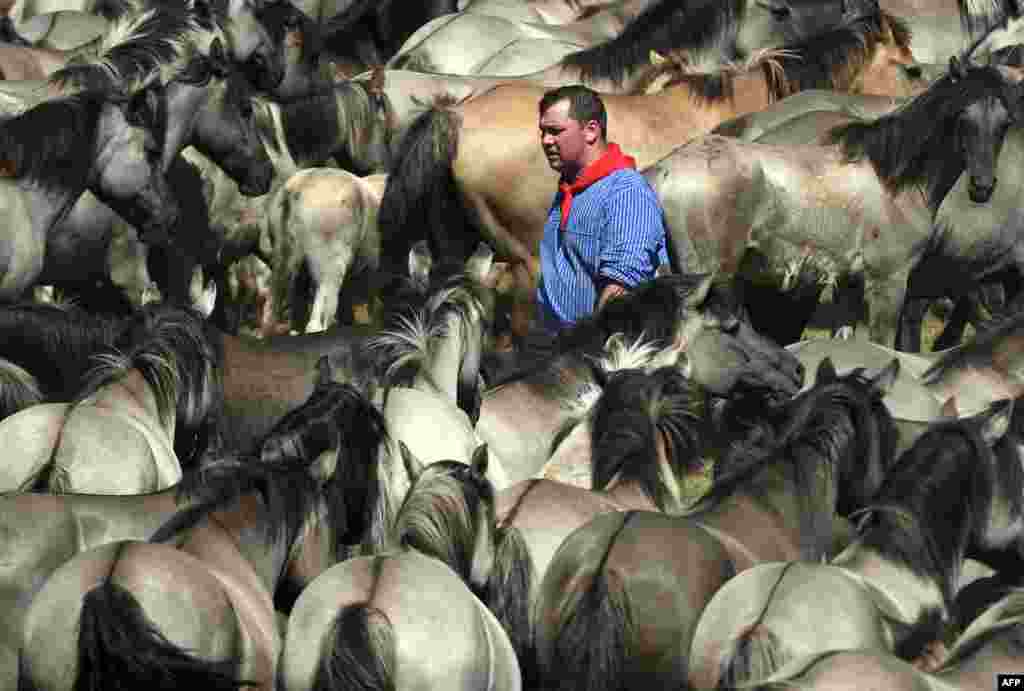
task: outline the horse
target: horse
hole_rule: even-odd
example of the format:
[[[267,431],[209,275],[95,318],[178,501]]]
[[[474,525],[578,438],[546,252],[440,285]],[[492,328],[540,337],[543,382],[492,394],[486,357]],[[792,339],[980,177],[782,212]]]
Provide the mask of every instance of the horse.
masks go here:
[[[682,512],[688,502],[683,489],[686,476],[701,470],[707,453],[714,452],[711,436],[710,396],[701,387],[690,380],[677,367],[606,370],[608,378],[598,399],[584,418],[569,423],[563,429],[541,474],[545,478],[558,479],[554,469],[567,468],[584,475],[582,484],[595,493],[603,494],[625,509],[654,510],[674,514]]]
[[[301,332],[311,333],[328,329],[339,317],[351,324],[355,302],[348,300],[350,307],[338,316],[339,295],[351,270],[367,284],[379,266],[380,238],[377,232],[377,215],[386,182],[386,175],[382,174],[360,177],[343,170],[328,168],[313,168],[299,171],[287,179],[267,202],[271,214],[267,222],[273,248],[271,305],[291,306],[294,313],[309,315],[305,323],[290,319],[292,326]],[[312,304],[307,306],[299,303],[312,292]],[[304,281],[312,282],[312,289],[302,290]]]
[[[11,232],[4,237],[8,260],[0,277],[0,300],[16,300],[36,282],[43,267],[46,239],[63,215],[87,188],[129,222],[145,231],[147,239],[165,238],[178,216],[177,204],[166,185],[159,163],[161,144],[157,135],[162,121],[159,112],[164,96],[163,87],[149,86],[125,99],[104,93],[89,92],[43,103],[0,124],[0,158],[3,162],[2,188],[9,215]]]
[[[476,434],[503,460],[511,482],[519,482],[535,475],[549,459],[555,437],[568,421],[582,417],[599,395],[604,378],[594,361],[605,356],[609,338],[619,332],[632,344],[643,335],[654,352],[669,355],[688,370],[689,376],[710,392],[724,396],[740,388],[766,389],[787,397],[797,392],[803,381],[803,368],[785,351],[764,339],[737,318],[732,304],[714,284],[712,275],[663,275],[614,301],[561,335],[556,343],[527,348],[523,359],[500,378],[493,377],[483,397]]]
[[[457,106],[431,108],[413,122],[390,172],[379,219],[382,235],[390,239],[382,255],[382,271],[397,273],[412,243],[427,236],[436,255],[455,258],[466,256],[472,233],[462,227],[467,214],[501,259],[516,263],[521,290],[536,281],[541,230],[558,174],[551,171],[536,140],[536,105],[544,91],[539,87],[503,85]],[[639,168],[650,166],[677,147],[731,117],[759,109],[790,93],[811,87],[853,88],[878,50],[888,52],[900,34],[895,21],[877,15],[790,48],[796,52],[758,63],[737,74],[689,75],[657,94],[632,96],[610,95],[604,98],[611,126],[610,137],[636,157]],[[493,139],[500,131],[502,145],[495,148]],[[513,194],[505,181],[517,180]],[[885,61],[884,71],[895,67]]]
[[[410,309],[395,308],[383,331],[371,341],[371,348],[379,353],[379,362],[385,372],[382,408],[388,427],[391,458],[399,458],[399,442],[405,443],[417,457],[427,462],[446,459],[468,463],[481,441],[475,430],[481,407],[480,365],[495,310],[493,252],[483,243],[467,262],[461,272],[450,273],[444,269],[433,270],[433,260],[425,243],[421,243],[409,254]],[[498,489],[504,489],[509,483],[500,455],[492,453],[489,478]],[[408,489],[408,477],[396,469],[391,488],[397,498],[404,497]]]
[[[89,88],[110,88],[117,84],[142,85],[157,79],[167,81],[161,168],[167,174],[177,176],[176,189],[183,193],[188,187],[181,182],[188,166],[177,159],[184,146],[192,145],[215,162],[236,182],[241,193],[252,196],[268,193],[274,170],[255,127],[248,83],[228,61],[219,38],[212,41],[209,58],[197,52],[190,43],[177,43],[175,52],[156,60],[154,71],[141,75],[132,54],[145,51],[147,38],[137,30],[119,32],[127,38],[118,43],[105,42],[106,50],[99,58],[60,69],[50,80],[64,89]],[[93,274],[100,274],[109,284],[108,259],[113,237],[134,240],[138,246],[138,235],[116,214],[90,195],[84,195],[54,230],[47,247],[46,259],[41,280],[54,285],[85,284]],[[209,220],[196,218],[198,205],[204,207],[199,183],[184,213],[189,217],[178,226],[184,230],[173,247],[155,251],[161,257],[169,255],[174,261],[161,285],[164,293],[180,304],[190,304],[189,285],[198,261],[209,263],[202,250],[210,241],[196,236],[208,229]],[[139,249],[139,262],[146,263],[146,249]],[[128,26],[145,27],[129,19]]]
[[[296,593],[322,571],[353,551],[379,549],[389,520],[387,486],[378,465],[377,452],[385,427],[378,411],[350,387],[327,384],[281,433],[267,440],[260,457],[230,457],[209,466],[178,494],[190,502],[153,532],[139,534],[139,518],[151,524],[148,514],[108,528],[115,531],[93,546],[75,550],[63,566],[50,565],[22,617],[24,633],[17,666],[21,685],[49,688],[110,688],[111,684],[129,684],[156,674],[175,686],[189,682],[201,685],[229,684],[232,677],[272,689],[280,645],[272,598],[286,592]],[[130,645],[122,646],[104,634],[126,625],[132,632]],[[180,617],[182,602],[200,602],[210,606],[184,608],[196,615],[185,622]],[[62,642],[59,656],[38,646],[44,640]],[[106,562],[108,578],[89,579],[99,562]],[[148,586],[118,576],[147,573]],[[104,507],[109,519],[133,506]],[[52,619],[53,607],[65,610],[60,624]],[[77,510],[87,510],[90,498],[81,498]],[[167,590],[153,599],[155,585]]]
[[[796,656],[838,649],[868,649],[893,653],[905,659],[917,658],[923,643],[933,640],[951,616],[950,609],[966,552],[973,548],[1019,552],[1024,543],[1024,472],[1018,452],[996,455],[991,448],[1009,428],[1012,403],[1003,401],[978,416],[936,423],[890,469],[881,488],[861,511],[855,540],[828,564],[799,563],[785,560],[762,564],[737,575],[717,592],[702,612],[690,648],[690,683],[697,688],[720,688],[757,682]],[[814,627],[815,612],[805,604],[828,593],[830,622],[842,621],[844,626]]]
[[[857,367],[879,367],[896,357],[902,364],[901,375],[886,397],[886,404],[898,422],[901,452],[909,448],[931,423],[950,417],[979,414],[999,400],[1019,398],[1024,392],[1024,383],[1019,376],[1020,366],[1017,343],[1024,325],[1024,312],[1011,318],[1006,318],[965,345],[942,352],[919,355],[899,352],[867,341],[856,340],[814,339],[791,345],[786,349],[799,359],[805,368],[812,369],[824,358],[830,358],[842,372]]]
[[[809,253],[829,277],[863,276],[870,339],[885,346],[893,343],[910,272],[922,256],[937,209],[960,173],[968,170],[970,197],[976,203],[987,203],[995,187],[995,166],[1008,127],[1020,113],[1020,83],[1005,68],[968,66],[954,58],[950,73],[906,105],[872,122],[841,123],[829,131],[825,143],[787,148],[735,141],[715,134],[696,140],[643,171],[662,204],[678,271],[717,270],[730,277],[739,271],[746,248],[755,243],[769,265],[760,269],[779,284],[789,265],[798,265]],[[780,180],[804,179],[793,199],[777,194]],[[687,215],[698,197],[705,212],[700,218]],[[706,210],[729,204],[727,220]],[[886,229],[898,219],[901,230],[896,242]],[[940,144],[950,140],[959,142],[951,155]],[[849,201],[855,188],[858,201],[853,207]],[[737,195],[743,201],[737,214]]]
[[[680,516],[636,510],[599,516],[564,539],[547,569],[536,604],[535,644],[542,688],[622,688],[637,686],[682,687],[688,678],[686,650],[704,604],[734,574],[782,554],[811,561],[819,559],[831,545],[833,516],[850,512],[865,502],[883,481],[894,442],[894,428],[880,397],[899,368],[895,364],[871,375],[859,372],[839,378],[826,362],[818,370],[815,387],[786,404],[781,425],[736,445],[724,460],[712,486],[691,510]]]
[[[458,7],[459,12],[473,12],[498,16],[516,21],[542,23],[556,25],[566,24],[578,21],[606,9],[615,7],[617,3],[610,0],[572,0],[568,1],[560,0],[460,0]]]
[[[624,73],[645,63],[651,49],[658,52],[683,51],[694,65],[713,66],[747,58],[761,50],[795,44],[878,11],[877,2],[781,2],[769,7],[745,0],[716,3],[690,2],[680,3],[633,0],[614,14],[610,10],[571,27],[530,26],[470,12],[438,18],[415,33],[387,66],[418,71],[458,74],[489,74],[478,70],[496,51],[521,38],[545,38],[580,44],[583,49],[562,58],[553,69],[563,71],[565,82],[587,81],[598,75],[588,69],[593,64],[617,74],[611,81],[619,81]],[[517,74],[532,72],[526,65]]]
[[[9,530],[3,537],[4,549],[9,558],[0,576],[3,585],[5,618],[0,627],[0,688],[12,689],[24,613],[37,587],[62,563],[81,551],[119,540],[148,538],[179,510],[190,503],[205,477],[199,469],[192,469],[185,473],[181,483],[160,492],[131,496],[72,494],[60,495],[23,493],[0,496],[0,514]],[[308,466],[314,474],[326,469],[333,435],[323,433],[328,426],[344,431],[350,420],[360,420],[361,399],[348,387],[329,385],[321,372],[313,393],[308,400],[280,421],[254,448],[256,457],[267,463],[288,461],[286,451],[318,461]],[[364,483],[347,488],[349,492],[366,492],[365,500],[349,494],[350,505],[359,506],[362,501],[374,502],[375,485]],[[217,467],[227,467],[222,461]]]
[[[493,614],[476,598],[455,572],[441,561],[411,550],[356,557],[330,568],[302,592],[289,619],[281,667],[282,687],[294,691],[321,688],[351,688],[354,684],[369,683],[373,688],[416,689],[470,689],[482,691],[518,691],[522,686],[519,666],[509,638]]]
[[[571,533],[601,513],[638,509],[676,511],[685,503],[680,486],[687,471],[704,450],[706,439],[706,394],[674,367],[661,367],[649,372],[639,368],[613,371],[590,416],[576,427],[594,430],[584,444],[593,448],[594,481],[589,489],[549,479],[527,479],[496,494],[497,530],[503,541],[513,540],[504,551],[517,557],[505,571],[519,574],[510,585],[495,589],[503,593],[502,606],[492,608],[509,633],[527,680],[526,685],[531,687],[535,673],[531,637],[534,598],[558,546]],[[580,464],[591,465],[588,458]]]
[[[1021,661],[1019,647],[1020,627],[1024,619],[1021,589],[1014,589],[994,603],[965,631],[959,636],[945,661],[937,669],[925,668],[877,650],[835,650],[799,658],[785,665],[776,673],[760,682],[756,688],[766,691],[770,689],[840,689],[853,688],[854,678],[859,688],[872,685],[896,691],[916,689],[950,689],[983,688],[1005,670],[1017,668]]]
[[[203,431],[215,407],[217,391],[215,364],[219,360],[195,315],[179,310],[154,308],[140,313],[133,323],[126,324],[122,338],[114,344],[117,350],[92,356],[98,364],[72,403],[49,403],[27,408],[0,423],[0,430],[19,445],[4,467],[3,492],[45,488],[57,492],[129,494],[160,490],[176,483],[181,477],[181,464],[174,450],[176,436],[185,439]]]

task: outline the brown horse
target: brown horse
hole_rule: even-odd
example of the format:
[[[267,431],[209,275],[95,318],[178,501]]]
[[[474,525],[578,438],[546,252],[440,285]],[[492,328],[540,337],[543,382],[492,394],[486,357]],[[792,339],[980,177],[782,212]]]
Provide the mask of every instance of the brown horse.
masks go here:
[[[537,107],[543,88],[516,85],[500,87],[457,106],[432,108],[411,126],[403,150],[389,177],[380,213],[381,236],[388,239],[382,257],[382,269],[400,275],[411,245],[427,234],[434,255],[461,260],[471,252],[473,233],[461,230],[464,208],[501,259],[516,263],[521,289],[528,290],[539,272],[537,254],[546,215],[558,177],[548,166],[536,136]],[[640,168],[653,164],[678,146],[739,114],[755,111],[784,96],[808,88],[861,89],[881,72],[894,75],[902,95],[914,88],[903,72],[912,62],[903,25],[890,17],[880,15],[821,36],[771,60],[764,60],[738,73],[686,76],[656,95],[606,96],[611,138],[637,159]]]
[[[762,436],[738,447],[722,462],[720,477],[692,511],[677,517],[646,511],[601,515],[576,531],[561,544],[545,574],[536,609],[536,648],[544,688],[620,689],[625,688],[682,688],[688,676],[686,651],[700,612],[718,588],[737,572],[785,553],[814,562],[831,546],[833,516],[859,507],[880,486],[891,458],[895,430],[880,397],[899,369],[894,364],[870,379],[859,372],[839,379],[827,361],[819,369],[816,386],[786,405],[782,426],[755,423]]]
[[[789,560],[760,564],[731,579],[707,604],[696,627],[690,649],[690,683],[697,689],[729,688],[755,684],[795,657],[841,649],[865,649],[894,653],[907,660],[919,657],[921,643],[929,641],[952,618],[952,605],[967,550],[1005,551],[1019,556],[1024,540],[1024,473],[1016,444],[1007,454],[992,448],[1008,431],[1013,404],[1004,400],[979,416],[934,424],[889,470],[884,483],[862,511],[855,541],[828,564]]]

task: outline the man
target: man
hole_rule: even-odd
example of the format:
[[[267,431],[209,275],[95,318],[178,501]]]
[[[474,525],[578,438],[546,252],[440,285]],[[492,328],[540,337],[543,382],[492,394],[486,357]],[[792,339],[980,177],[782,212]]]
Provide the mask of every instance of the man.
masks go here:
[[[556,332],[599,309],[610,299],[643,282],[653,279],[659,265],[668,263],[662,211],[653,190],[636,170],[634,158],[624,155],[616,144],[607,142],[607,115],[599,94],[578,84],[547,91],[539,103],[541,143],[550,166],[562,176],[545,227],[540,251],[541,279],[537,294],[540,322],[548,332]]]

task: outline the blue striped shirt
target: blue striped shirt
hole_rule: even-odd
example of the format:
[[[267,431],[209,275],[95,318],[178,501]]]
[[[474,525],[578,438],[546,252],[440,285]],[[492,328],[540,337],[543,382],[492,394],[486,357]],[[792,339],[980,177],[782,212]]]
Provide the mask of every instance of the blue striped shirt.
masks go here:
[[[540,323],[549,331],[557,331],[592,313],[604,282],[610,280],[629,288],[654,278],[657,266],[668,263],[663,213],[655,194],[645,179],[634,169],[621,169],[599,180],[574,196],[566,229],[560,231],[562,192],[556,194],[546,223],[540,249],[541,279],[537,294]]]

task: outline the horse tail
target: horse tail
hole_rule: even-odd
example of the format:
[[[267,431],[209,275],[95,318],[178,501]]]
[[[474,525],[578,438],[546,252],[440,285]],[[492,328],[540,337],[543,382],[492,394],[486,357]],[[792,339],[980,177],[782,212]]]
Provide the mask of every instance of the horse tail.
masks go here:
[[[730,650],[722,660],[719,671],[719,680],[716,689],[732,689],[744,687],[769,676],[779,669],[785,661],[780,654],[782,649],[778,638],[770,629],[760,624],[756,624],[745,629],[734,641]]]
[[[775,634],[763,621],[775,593],[781,584],[786,574],[795,562],[789,562],[781,570],[778,579],[766,597],[763,608],[755,621],[744,629],[734,640],[731,647],[720,662],[717,689],[745,688],[775,673],[790,657]]]
[[[23,409],[43,402],[44,398],[38,381],[34,376],[21,367],[3,358],[0,358],[0,420],[5,418]]]
[[[78,642],[78,672],[73,691],[100,691],[108,689],[145,688],[151,691],[196,688],[218,691],[232,691],[257,684],[236,678],[237,660],[207,661],[170,642],[151,622],[134,596],[126,589],[108,579],[84,595]]]
[[[392,626],[385,613],[366,602],[346,606],[341,609],[326,638],[312,687],[312,691],[380,691],[395,689],[395,641]]]
[[[436,264],[465,262],[476,243],[471,241],[465,212],[460,201],[452,168],[458,152],[461,115],[449,108],[434,106],[418,117],[411,125],[389,173],[378,216],[378,224],[381,240],[381,270],[392,277],[405,277],[410,249],[420,240],[426,239]]]
[[[518,527],[508,525],[498,529],[493,567],[485,587],[485,603],[495,616],[509,636],[511,643],[519,661],[525,688],[535,688],[536,674],[536,662],[530,613],[530,594],[534,567],[529,550]]]
[[[606,564],[616,539],[636,512],[625,512],[621,524],[612,535],[587,587],[574,603],[569,600],[561,610],[565,613],[555,632],[550,651],[540,670],[541,687],[546,691],[574,691],[581,688],[590,691],[627,691],[629,687],[625,672],[630,646],[629,638],[632,627],[632,617],[628,599],[620,579],[608,579]]]

